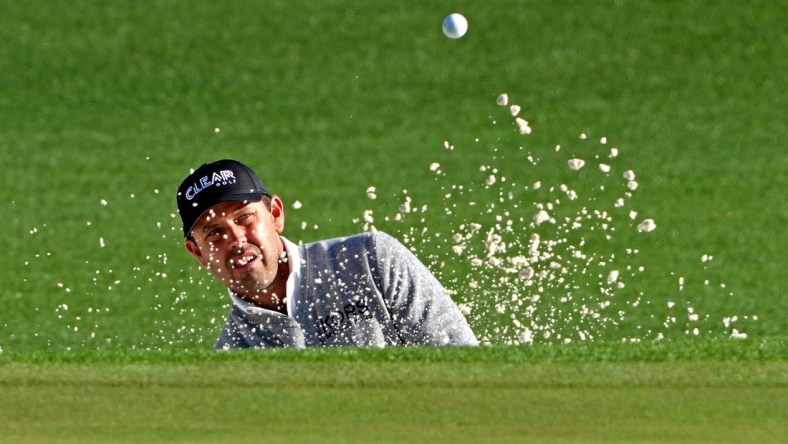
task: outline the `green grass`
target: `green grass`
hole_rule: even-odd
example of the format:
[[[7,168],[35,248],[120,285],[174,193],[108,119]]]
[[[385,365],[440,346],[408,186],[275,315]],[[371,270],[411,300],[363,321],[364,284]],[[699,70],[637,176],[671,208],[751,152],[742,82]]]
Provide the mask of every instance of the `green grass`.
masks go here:
[[[0,402],[6,417],[0,425],[0,441],[157,441],[284,440],[295,433],[303,441],[344,442],[349,428],[365,441],[512,441],[769,442],[785,435],[785,292],[788,162],[786,158],[785,1],[362,1],[102,2],[56,0],[37,5],[0,0],[0,163],[0,210],[4,223],[0,277]],[[362,212],[373,209],[376,225],[409,243],[462,302],[476,303],[471,326],[495,346],[447,351],[326,351],[220,354],[209,352],[226,312],[226,295],[183,249],[173,192],[189,169],[221,157],[236,157],[253,166],[288,205],[286,237],[305,242],[360,231]],[[471,267],[468,254],[484,255],[483,234],[506,219],[513,222],[507,255],[524,250],[532,233],[567,242],[556,248],[569,273],[528,287],[500,267]],[[529,226],[537,203],[554,202],[563,183],[582,197],[556,205],[555,216],[573,218],[582,207],[610,212],[616,232],[604,231],[597,219],[574,231]],[[453,10],[467,15],[471,30],[455,42],[440,34],[440,19]],[[503,91],[522,108],[534,134],[518,135],[507,110],[494,103]],[[451,253],[452,237],[468,221],[485,225],[464,256]],[[634,169],[640,186],[619,210],[612,203],[625,192],[621,172]],[[520,336],[511,316],[534,331],[534,347],[502,347]],[[391,221],[406,194],[428,211],[408,214],[403,222]],[[613,267],[627,286],[606,295],[605,277]],[[657,231],[637,234],[633,225],[645,216],[656,219]],[[565,161],[577,155],[589,163],[578,173],[569,172]],[[590,263],[568,258],[581,241]],[[595,168],[603,160],[614,168],[608,177]],[[483,186],[491,168],[497,169],[495,186]],[[600,319],[582,315],[584,306],[600,310]],[[733,329],[748,334],[745,341],[730,341]],[[284,412],[304,412],[305,418],[280,419]],[[365,197],[368,186],[377,187],[377,200]],[[429,171],[431,162],[440,162],[442,176]],[[612,146],[621,151],[615,160],[605,157]],[[255,372],[238,385],[233,375]]]
[[[26,354],[0,366],[1,405],[6,413],[0,423],[6,442],[35,442],[56,439],[60,442],[213,442],[217,441],[316,442],[668,442],[778,442],[785,433],[786,366],[784,348],[772,342],[695,341],[669,343],[510,347],[467,349],[364,349],[214,353],[210,352],[136,353]]]

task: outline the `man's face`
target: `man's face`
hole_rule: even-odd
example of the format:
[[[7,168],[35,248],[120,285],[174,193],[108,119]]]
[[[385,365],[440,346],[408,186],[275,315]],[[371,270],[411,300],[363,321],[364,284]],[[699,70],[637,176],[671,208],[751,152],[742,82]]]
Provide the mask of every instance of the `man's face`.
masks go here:
[[[193,227],[192,238],[186,240],[186,248],[218,279],[237,294],[251,296],[273,286],[284,247],[279,236],[284,227],[284,215],[282,202],[277,196],[271,198],[270,209],[262,202],[228,202],[217,204],[203,214]]]

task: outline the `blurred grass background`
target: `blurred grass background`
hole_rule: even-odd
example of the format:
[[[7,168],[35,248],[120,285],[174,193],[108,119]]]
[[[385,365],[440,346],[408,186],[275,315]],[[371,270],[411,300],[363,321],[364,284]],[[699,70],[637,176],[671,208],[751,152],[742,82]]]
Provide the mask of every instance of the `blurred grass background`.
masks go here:
[[[440,215],[447,183],[478,183],[480,165],[496,164],[514,184],[557,179],[568,173],[559,167],[527,168],[526,151],[547,159],[557,143],[569,155],[605,137],[622,151],[618,161],[637,172],[640,187],[631,201],[642,215],[655,218],[659,229],[647,236],[617,233],[616,244],[639,249],[648,274],[630,280],[627,292],[644,291],[642,310],[632,310],[623,324],[605,332],[604,339],[646,336],[671,315],[664,302],[675,301],[681,314],[689,306],[708,318],[704,333],[727,336],[721,319],[738,315],[737,327],[752,337],[785,335],[786,221],[786,64],[785,2],[771,1],[425,2],[322,1],[207,2],[52,1],[38,4],[0,2],[0,160],[3,166],[0,212],[6,221],[2,244],[0,346],[5,350],[210,348],[225,315],[226,294],[183,250],[173,192],[190,169],[217,158],[232,157],[248,162],[286,202],[302,201],[303,209],[288,211],[287,238],[303,242],[360,231],[356,219],[371,206],[380,214],[395,214],[405,188],[416,203],[432,209],[426,225],[433,233],[452,229]],[[418,254],[451,260],[440,273],[464,289],[453,277],[470,275],[467,265],[444,254],[445,245],[425,240]],[[512,119],[494,100],[505,91],[535,130],[525,138],[508,126]],[[440,34],[440,19],[455,10],[469,18],[470,31],[455,42]],[[378,227],[401,236],[409,225],[379,222]],[[447,174],[442,183],[427,168],[436,160]],[[378,188],[374,203],[364,193],[369,185]],[[468,208],[454,220],[476,216]],[[686,290],[678,292],[678,277],[686,279]],[[444,140],[457,148],[446,152]],[[704,253],[715,259],[701,263]]]

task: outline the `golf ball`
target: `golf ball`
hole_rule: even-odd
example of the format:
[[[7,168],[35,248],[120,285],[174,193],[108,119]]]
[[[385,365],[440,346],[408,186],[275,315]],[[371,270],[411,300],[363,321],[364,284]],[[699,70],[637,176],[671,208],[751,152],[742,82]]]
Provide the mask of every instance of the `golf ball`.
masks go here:
[[[458,13],[452,13],[443,20],[442,27],[443,33],[448,37],[452,39],[457,39],[463,37],[467,31],[468,25],[466,18],[462,15]]]

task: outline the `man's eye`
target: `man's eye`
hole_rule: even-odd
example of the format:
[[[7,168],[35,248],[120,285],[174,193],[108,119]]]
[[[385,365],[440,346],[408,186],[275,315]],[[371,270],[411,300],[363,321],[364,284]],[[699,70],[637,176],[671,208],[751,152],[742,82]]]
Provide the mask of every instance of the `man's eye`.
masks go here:
[[[239,217],[237,221],[238,224],[250,223],[252,220],[253,213],[245,213],[240,216]]]

